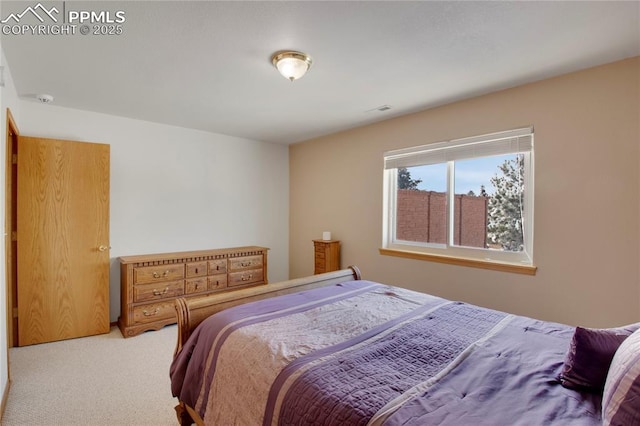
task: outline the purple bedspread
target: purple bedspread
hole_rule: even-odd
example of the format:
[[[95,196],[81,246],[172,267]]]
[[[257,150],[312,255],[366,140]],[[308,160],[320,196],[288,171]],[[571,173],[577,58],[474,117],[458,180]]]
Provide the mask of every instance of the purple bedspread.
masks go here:
[[[490,331],[506,314],[457,303],[451,303],[421,315],[422,308],[417,308],[411,320],[381,338],[375,338],[399,323],[402,319],[390,322],[358,338],[299,359],[285,368],[272,387],[272,396],[279,392],[279,385],[298,368],[310,361],[324,355],[349,348],[369,337],[368,344],[357,350],[347,351],[308,370],[298,378],[288,390],[279,414],[279,423],[287,425],[312,424],[339,425],[366,425],[370,418],[389,401],[428,378],[433,377],[448,365],[470,345]],[[269,424],[272,413],[268,404],[265,424]],[[306,407],[303,412],[297,407]],[[274,396],[268,402],[273,403]]]
[[[534,426],[539,425],[601,425],[601,397],[595,394],[582,393],[562,387],[557,380],[573,329],[564,325],[542,322],[523,317],[516,317],[498,334],[473,350],[470,355],[436,384],[407,403],[388,419],[384,425],[489,425],[493,426],[508,425]]]
[[[264,425],[364,425],[369,424],[404,425],[600,425],[600,397],[563,388],[557,379],[574,328],[563,325],[539,321],[462,303],[441,300],[417,307],[413,311],[371,329],[355,337],[296,359],[282,370],[271,386],[265,409]],[[238,327],[276,315],[285,305],[307,309],[319,300],[331,295],[347,298],[354,292],[380,291],[381,285],[364,281],[348,283],[240,306],[212,316],[195,331],[171,367],[172,393],[193,407],[215,372],[211,370],[206,378],[203,373],[206,357],[225,341],[215,336],[220,332],[229,333]],[[231,321],[238,325],[225,328]]]
[[[249,303],[228,309],[211,316],[202,322],[194,331],[172,362],[170,369],[171,387],[172,395],[194,408],[200,392],[204,389],[205,396],[210,391],[208,387],[215,372],[215,368],[210,370],[205,376],[205,365],[211,351],[217,356],[226,336],[243,325],[248,325],[259,321],[263,321],[282,315],[281,311],[287,309],[287,314],[293,314],[327,302],[327,297],[334,301],[382,287],[381,284],[363,281],[351,281],[340,284]],[[199,413],[204,419],[204,409],[199,409]],[[236,324],[229,328],[228,324]]]

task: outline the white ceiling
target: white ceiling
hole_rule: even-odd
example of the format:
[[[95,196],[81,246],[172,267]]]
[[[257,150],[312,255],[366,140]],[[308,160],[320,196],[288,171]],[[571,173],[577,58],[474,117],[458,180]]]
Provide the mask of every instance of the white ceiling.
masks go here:
[[[58,2],[44,2],[68,10],[125,11],[122,36],[79,35],[61,36],[2,35],[1,42],[19,95],[28,99],[41,92],[55,96],[55,105],[116,115],[276,143],[288,144],[478,95],[625,58],[640,55],[640,1],[499,2],[417,1],[246,1],[129,1]],[[292,83],[280,76],[270,62],[271,53],[285,49],[301,50],[313,56],[314,64],[306,76]],[[38,0],[23,2],[1,1],[2,18],[36,4]],[[384,104],[392,107],[386,113],[375,110]]]

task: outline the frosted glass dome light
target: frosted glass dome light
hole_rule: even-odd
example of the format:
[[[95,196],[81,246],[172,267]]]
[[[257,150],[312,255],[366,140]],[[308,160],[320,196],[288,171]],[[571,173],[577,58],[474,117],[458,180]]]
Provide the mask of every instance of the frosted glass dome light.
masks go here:
[[[312,58],[308,55],[304,53],[295,51],[283,51],[275,53],[272,57],[272,63],[284,77],[292,81],[299,79],[308,71],[312,63]]]

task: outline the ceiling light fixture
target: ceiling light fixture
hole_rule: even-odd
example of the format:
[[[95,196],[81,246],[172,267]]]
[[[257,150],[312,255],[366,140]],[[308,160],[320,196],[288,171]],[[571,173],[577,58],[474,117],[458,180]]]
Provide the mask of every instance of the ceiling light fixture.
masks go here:
[[[312,58],[308,55],[304,53],[296,51],[280,51],[273,54],[271,61],[272,63],[284,77],[292,81],[296,80],[304,76],[311,66],[312,62]]]

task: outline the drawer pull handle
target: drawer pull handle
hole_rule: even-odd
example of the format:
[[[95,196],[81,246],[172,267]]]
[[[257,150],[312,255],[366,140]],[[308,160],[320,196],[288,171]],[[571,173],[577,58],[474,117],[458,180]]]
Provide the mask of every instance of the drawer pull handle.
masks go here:
[[[168,292],[169,288],[170,287],[167,287],[162,291],[154,289],[153,290],[153,295],[157,296],[161,296],[166,294]]]
[[[242,262],[239,264],[243,267],[247,267],[252,265],[252,262],[250,261],[246,262]]]
[[[153,277],[156,278],[160,278],[167,277],[170,272],[169,270],[166,270],[164,273],[160,274],[158,272],[154,271],[153,273]]]
[[[143,315],[147,317],[153,316],[158,314],[160,310],[160,308],[156,308],[153,312],[149,312],[145,310],[143,310]]]
[[[245,278],[244,274],[241,278],[242,281],[248,281],[252,279],[252,274],[248,274],[250,275],[246,278]]]

